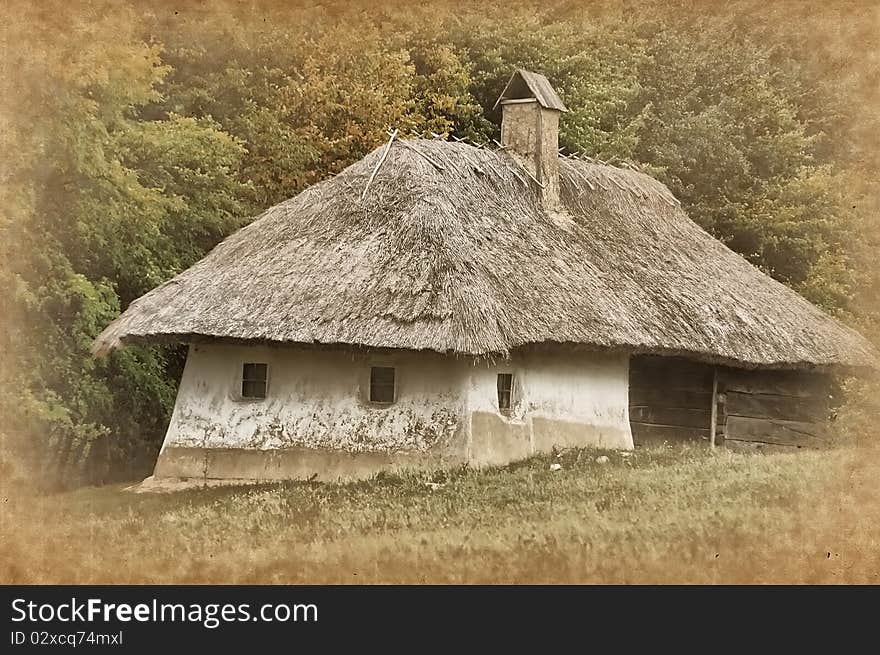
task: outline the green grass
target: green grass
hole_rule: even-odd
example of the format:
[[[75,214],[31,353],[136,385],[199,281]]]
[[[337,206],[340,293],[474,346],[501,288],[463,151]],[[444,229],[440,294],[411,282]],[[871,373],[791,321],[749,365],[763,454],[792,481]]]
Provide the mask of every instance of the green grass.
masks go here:
[[[640,449],[629,457],[608,451],[609,463],[596,463],[600,451],[574,450],[497,469],[386,476],[347,484],[294,483],[201,489],[164,494],[133,494],[116,485],[42,497],[10,492],[4,497],[0,581],[10,583],[449,583],[880,582],[880,507],[877,451],[854,447],[791,454],[741,455],[695,447]],[[443,484],[434,491],[426,483],[433,480]],[[561,463],[561,471],[550,471],[550,463]]]

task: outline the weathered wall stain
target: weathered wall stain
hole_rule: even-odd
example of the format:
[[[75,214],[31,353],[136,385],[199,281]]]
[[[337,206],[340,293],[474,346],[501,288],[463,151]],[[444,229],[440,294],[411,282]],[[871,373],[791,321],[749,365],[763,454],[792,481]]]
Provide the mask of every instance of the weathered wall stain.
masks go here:
[[[633,447],[628,414],[628,355],[592,352],[554,354],[536,353],[515,355],[509,361],[474,367],[469,378],[468,409],[470,413],[471,436],[470,461],[482,464],[500,464],[557,448],[591,445],[610,448],[629,449]],[[497,373],[513,373],[515,377],[514,403],[508,416],[498,413],[495,383]]]
[[[590,352],[559,354],[520,353],[497,363],[413,352],[373,355],[289,347],[204,344],[191,347],[170,426],[156,470],[156,476],[185,477],[193,476],[271,479],[319,475],[320,479],[361,476],[365,471],[469,463],[476,465],[501,464],[556,448],[591,445],[613,448],[632,448],[628,411],[628,356]],[[370,365],[395,366],[398,396],[392,405],[374,405],[366,400]],[[266,362],[269,366],[267,398],[256,401],[240,399],[241,366],[246,362]],[[511,410],[498,411],[497,373],[513,373],[515,382]]]
[[[462,426],[464,411],[463,377],[466,371],[462,361],[435,356],[403,353],[375,360],[366,355],[277,347],[251,347],[216,344],[191,347],[165,446],[221,448],[270,449],[298,447],[337,449],[358,452],[424,452],[450,442]],[[392,406],[372,406],[363,400],[362,377],[371,365],[392,363],[397,370],[400,392]],[[268,398],[258,401],[239,399],[240,372],[243,362],[265,362],[269,364]]]

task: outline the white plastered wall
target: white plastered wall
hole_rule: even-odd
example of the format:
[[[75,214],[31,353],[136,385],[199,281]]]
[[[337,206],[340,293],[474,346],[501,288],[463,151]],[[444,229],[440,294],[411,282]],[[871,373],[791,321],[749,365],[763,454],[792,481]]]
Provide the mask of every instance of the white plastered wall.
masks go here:
[[[508,360],[492,363],[431,353],[403,352],[380,355],[288,347],[203,344],[191,346],[163,449],[239,449],[250,452],[300,449],[384,455],[380,462],[393,461],[398,454],[435,455],[444,462],[468,461],[476,465],[505,463],[557,448],[587,446],[632,449],[628,412],[628,357],[624,354],[581,352],[516,354]],[[377,407],[367,401],[370,366],[395,366],[397,389],[395,404]],[[268,388],[266,400],[240,399],[241,371],[243,362],[268,363]],[[514,373],[513,409],[506,413],[497,409],[497,373]]]
[[[436,448],[454,447],[457,436],[464,440],[463,362],[433,354],[401,352],[388,355],[366,355],[343,352],[282,347],[206,344],[191,346],[163,449],[169,447],[272,449],[295,447],[338,449],[359,452],[427,451]],[[392,406],[377,406],[367,401],[370,366],[395,366],[398,396]],[[242,364],[246,362],[268,363],[268,396],[262,400],[245,400],[240,397]]]
[[[555,353],[537,352],[512,356],[510,360],[493,364],[475,365],[470,376],[467,399],[471,425],[468,458],[475,463],[498,464],[558,448],[591,446],[615,449],[633,449],[628,412],[628,355],[585,351],[581,352]],[[513,373],[515,384],[513,406],[508,415],[497,410],[497,373]]]

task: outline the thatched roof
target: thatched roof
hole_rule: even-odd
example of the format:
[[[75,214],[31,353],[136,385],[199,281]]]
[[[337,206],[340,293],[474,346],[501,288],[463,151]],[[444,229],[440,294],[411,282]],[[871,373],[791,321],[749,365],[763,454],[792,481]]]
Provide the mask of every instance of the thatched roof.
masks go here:
[[[428,350],[475,355],[502,354],[531,345],[563,344],[685,356],[748,367],[820,367],[877,365],[877,353],[868,342],[744,260],[689,220],[667,188],[647,175],[631,170],[567,159],[559,161],[563,212],[550,214],[543,211],[534,184],[507,153],[440,141],[395,141],[363,200],[361,195],[383,152],[384,146],[331,178],[272,208],[221,243],[200,262],[131,304],[96,340],[95,352],[104,352],[124,342],[189,341],[207,338]]]

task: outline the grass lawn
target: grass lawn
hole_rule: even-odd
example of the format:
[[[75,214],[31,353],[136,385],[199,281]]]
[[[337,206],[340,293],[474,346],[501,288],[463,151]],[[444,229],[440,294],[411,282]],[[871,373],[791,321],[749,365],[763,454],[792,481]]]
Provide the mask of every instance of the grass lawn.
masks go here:
[[[642,448],[627,457],[615,452],[574,450],[497,469],[382,477],[349,484],[294,483],[201,489],[162,494],[133,494],[118,486],[84,489],[63,494],[32,496],[15,490],[3,492],[4,513],[0,517],[0,582],[15,583],[562,583],[880,582],[880,455],[877,450],[856,446],[791,454],[745,455],[699,447]],[[608,463],[595,461],[603,453]]]

